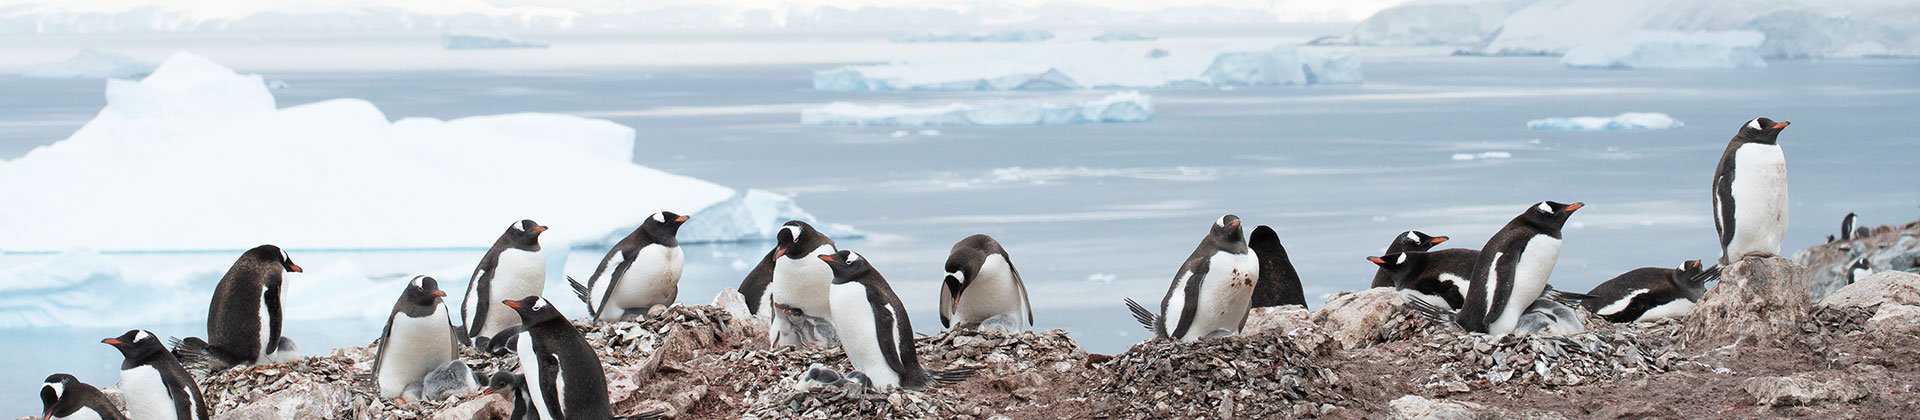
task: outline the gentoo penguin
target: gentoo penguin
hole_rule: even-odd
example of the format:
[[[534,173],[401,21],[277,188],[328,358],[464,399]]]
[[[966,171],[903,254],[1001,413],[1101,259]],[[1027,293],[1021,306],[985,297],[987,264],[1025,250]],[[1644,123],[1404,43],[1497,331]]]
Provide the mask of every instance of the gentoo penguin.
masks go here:
[[[1512,332],[1519,318],[1531,304],[1545,294],[1549,277],[1557,261],[1561,243],[1561,230],[1570,215],[1585,205],[1581,203],[1564,204],[1545,200],[1532,206],[1509,222],[1483,246],[1470,279],[1470,288],[1462,308],[1456,315],[1457,323],[1467,331],[1501,335]]]
[[[530,220],[522,220],[510,225],[495,242],[477,266],[470,279],[462,306],[462,314],[465,336],[472,339],[475,348],[488,350],[490,340],[501,332],[518,323],[519,319],[513,311],[499,304],[504,300],[541,295],[545,283],[546,263],[538,237],[548,228]]]
[[[856,371],[865,375],[873,387],[884,389],[896,387],[917,390],[936,385],[950,385],[964,380],[974,374],[972,369],[949,371],[927,371],[920,365],[914,345],[913,332],[906,309],[880,273],[861,254],[840,250],[837,254],[817,256],[818,260],[827,263],[834,277],[829,288],[830,300],[835,309],[831,317],[841,345]]]
[[[1306,308],[1306,301],[1299,276],[1291,262],[1274,229],[1264,225],[1259,225],[1250,233],[1247,245],[1259,260],[1258,281],[1252,296],[1251,308],[1256,308],[1286,305],[1297,305]]]
[[[940,289],[939,312],[942,325],[949,328],[982,328],[1013,332],[1020,331],[1033,323],[1031,307],[1027,291],[1007,252],[995,239],[983,234],[977,234],[962,239],[953,246],[945,265],[946,274]]]
[[[298,357],[291,350],[291,342],[282,336],[282,306],[283,272],[304,272],[283,250],[273,245],[261,245],[245,252],[228,270],[217,285],[210,304],[207,325],[208,336],[206,340],[190,337],[175,343],[176,355],[181,361],[217,371],[236,366],[292,361]]]
[[[1851,241],[1855,236],[1857,217],[1855,213],[1848,213],[1843,219],[1839,240],[1842,241]]]
[[[662,211],[652,215],[609,250],[585,285],[568,279],[579,298],[587,305],[591,319],[602,322],[612,322],[644,316],[652,306],[672,305],[677,297],[678,285],[683,271],[685,259],[676,237],[678,229],[691,218],[687,216]]]
[[[743,285],[742,290],[764,290],[759,299],[748,298],[749,305],[759,305],[758,313],[771,314],[770,342],[777,346],[805,344],[792,322],[783,320],[782,312],[796,312],[823,319],[831,320],[828,289],[833,279],[832,270],[816,256],[831,255],[838,251],[833,240],[803,221],[789,221],[776,233],[776,247],[772,257],[772,267],[765,286]],[[771,310],[776,303],[790,309],[782,311]]]
[[[1872,269],[1870,264],[1867,259],[1863,257],[1857,260],[1849,266],[1846,275],[1847,284],[1852,284],[1859,280],[1861,280],[1872,274]]]
[[[1582,303],[1585,308],[1610,322],[1621,323],[1649,321],[1686,315],[1704,294],[1707,282],[1717,278],[1720,270],[1720,266],[1706,267],[1698,260],[1688,260],[1678,268],[1645,267],[1632,270],[1601,283],[1587,294],[1595,297]]]
[[[1424,300],[1437,307],[1457,310],[1463,307],[1465,295],[1470,288],[1469,279],[1480,252],[1476,250],[1454,248],[1436,251],[1391,253],[1367,259],[1389,274],[1389,287],[1394,287],[1408,298]]]
[[[1585,331],[1581,316],[1569,306],[1549,298],[1543,297],[1535,300],[1519,318],[1513,333],[1524,335],[1557,336],[1579,333]]]
[[[1409,231],[1401,232],[1381,255],[1388,255],[1401,252],[1422,252],[1430,249],[1449,240],[1448,236],[1433,236],[1417,231]],[[1369,288],[1386,287],[1395,287],[1392,276],[1387,269],[1383,267],[1377,272]]]
[[[1790,123],[1785,121],[1775,122],[1767,118],[1757,118],[1746,123],[1730,141],[1718,163],[1712,187],[1715,223],[1722,249],[1721,266],[1749,256],[1777,256],[1788,222],[1788,189],[1786,164],[1783,152],[1777,141],[1779,135]]]
[[[520,375],[500,369],[489,376],[488,385],[482,389],[480,395],[488,395],[496,393],[505,392],[507,397],[512,401],[512,411],[508,418],[510,420],[525,420],[538,417],[528,405],[530,398],[524,383],[524,378]]]
[[[598,357],[579,331],[549,302],[538,296],[528,296],[519,300],[501,300],[502,305],[518,314],[522,324],[516,343],[520,369],[532,411],[542,419],[611,419],[612,415],[605,376]]]
[[[1196,341],[1202,338],[1237,334],[1243,325],[1249,309],[1260,267],[1260,260],[1249,248],[1242,235],[1240,218],[1229,213],[1219,218],[1176,274],[1155,320],[1155,336],[1182,341]]]
[[[408,387],[422,382],[429,372],[457,357],[458,338],[443,300],[447,294],[439,288],[436,280],[428,276],[415,276],[395,303],[382,333],[373,371],[382,398],[391,399],[401,396]]]
[[[40,392],[40,398],[43,403],[43,419],[64,420],[123,420],[127,419],[107,396],[93,386],[82,382],[70,374],[56,373],[46,378]]]
[[[112,346],[121,352],[124,358],[121,368],[120,388],[128,410],[129,418],[145,420],[158,419],[203,420],[210,418],[209,409],[197,384],[189,373],[153,334],[143,330],[131,330],[118,337],[103,339],[102,343]]]

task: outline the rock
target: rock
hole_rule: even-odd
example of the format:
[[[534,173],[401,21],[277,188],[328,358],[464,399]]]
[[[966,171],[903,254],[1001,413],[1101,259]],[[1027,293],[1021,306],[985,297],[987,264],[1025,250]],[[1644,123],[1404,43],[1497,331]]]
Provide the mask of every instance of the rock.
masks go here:
[[[1920,229],[1920,221],[1901,226],[1885,225],[1872,228],[1867,236],[1857,237],[1850,241],[1817,245],[1797,253],[1792,257],[1795,262],[1811,270],[1809,289],[1814,299],[1821,299],[1846,286],[1845,276],[1848,268],[1855,261],[1862,258],[1867,259],[1875,272],[1896,271],[1913,271],[1920,263]]]
[[[1277,307],[1255,308],[1250,311],[1244,327],[1241,332],[1242,335],[1256,335],[1271,334],[1281,336],[1310,353],[1324,353],[1331,340],[1311,318],[1310,313],[1302,306],[1286,305]]]
[[[1882,305],[1876,314],[1866,322],[1868,331],[1882,336],[1911,335],[1920,334],[1920,306],[1912,305]]]
[[[1843,379],[1835,379],[1822,382],[1812,378],[1810,374],[1805,373],[1797,375],[1784,377],[1758,377],[1748,379],[1741,384],[1744,390],[1755,400],[1756,404],[1776,407],[1810,405],[1815,405],[1833,402],[1849,402],[1866,398],[1871,391],[1862,386]]]
[[[485,420],[506,418],[511,415],[513,408],[510,399],[504,394],[497,393],[484,396],[449,407],[433,414],[431,420]]]
[[[307,383],[294,385],[261,399],[228,411],[219,412],[214,419],[330,419],[351,417],[353,405],[353,396],[350,387],[345,383]]]
[[[1785,258],[1771,257],[1746,259],[1732,263],[1722,271],[1720,283],[1706,292],[1684,322],[1681,334],[1685,340],[1702,344],[1714,344],[1747,342],[1753,345],[1770,345],[1790,340],[1802,331],[1803,325],[1810,319],[1811,301],[1807,293],[1808,271]]]
[[[1404,297],[1394,289],[1382,287],[1341,294],[1328,301],[1327,305],[1312,315],[1311,319],[1343,349],[1353,349],[1415,336],[1427,323],[1402,308],[1405,303]]]
[[[1819,306],[1827,308],[1858,308],[1871,309],[1884,304],[1907,305],[1920,305],[1920,274],[1900,272],[1879,272],[1839,289],[1819,301]]]
[[[1489,416],[1484,407],[1473,403],[1431,399],[1413,395],[1407,395],[1393,400],[1389,404],[1393,411],[1393,417],[1397,419],[1414,420],[1468,420],[1484,418]]]
[[[745,319],[754,318],[745,302],[743,295],[732,288],[724,288],[714,299],[712,306],[720,308],[734,318],[739,319]]]

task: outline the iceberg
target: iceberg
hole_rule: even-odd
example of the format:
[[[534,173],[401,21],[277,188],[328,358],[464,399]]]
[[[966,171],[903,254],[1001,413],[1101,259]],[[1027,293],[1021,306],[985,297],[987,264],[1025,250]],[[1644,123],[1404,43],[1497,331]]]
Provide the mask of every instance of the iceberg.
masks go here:
[[[758,189],[750,189],[744,193],[732,196],[723,201],[692,214],[689,222],[678,231],[677,238],[682,243],[705,243],[770,241],[783,224],[792,219],[809,223],[822,232],[838,240],[865,237],[864,233],[846,225],[823,223],[813,215],[799,207],[791,197]],[[604,244],[618,243],[628,232],[619,232],[603,239]],[[694,223],[694,221],[708,221],[708,223]]]
[[[21,76],[36,78],[91,78],[104,79],[108,78],[133,79],[143,77],[153,71],[154,65],[139,62],[125,55],[87,48],[80,50],[75,56],[63,61],[41,64],[29,67],[20,73]]]
[[[1320,44],[1344,44],[1374,46],[1422,46],[1445,45],[1476,46],[1485,42],[1489,36],[1496,33],[1511,13],[1534,3],[1539,0],[1415,0],[1380,11],[1358,23],[1346,37],[1320,40]]]
[[[993,32],[927,32],[897,35],[890,37],[890,42],[901,43],[943,43],[966,42],[1037,42],[1046,41],[1054,38],[1054,34],[1047,31],[995,31]]]
[[[801,124],[812,125],[923,126],[1017,125],[1045,125],[1146,122],[1151,120],[1154,115],[1150,97],[1134,90],[1112,94],[1097,100],[1073,102],[1049,101],[1011,101],[974,104],[954,103],[940,106],[914,107],[895,105],[860,105],[843,102],[802,110]]]
[[[1920,25],[1913,24],[1920,16],[1920,9],[1907,2],[1872,0],[1815,1],[1811,0],[1542,0],[1510,14],[1497,33],[1475,52],[1490,55],[1563,55],[1585,44],[1601,44],[1642,31],[1689,32],[1757,31],[1765,36],[1757,51],[1762,58],[1844,58],[1878,56],[1920,56]]]
[[[816,91],[894,91],[911,90],[952,91],[1057,90],[1334,84],[1364,81],[1360,56],[1347,50],[1282,46],[1221,48],[1210,54],[1150,55],[1134,49],[1093,45],[1072,45],[1059,48],[1034,48],[985,57],[842,67],[815,71],[813,80]]]
[[[1547,131],[1609,131],[1632,130],[1664,130],[1684,127],[1683,123],[1664,113],[1642,113],[1630,112],[1611,117],[1582,117],[1552,118],[1531,120],[1526,123],[1529,129]]]
[[[1153,34],[1140,32],[1111,31],[1100,33],[1090,39],[1097,42],[1116,42],[1139,41],[1153,41],[1158,39],[1158,36]]]
[[[529,42],[514,36],[508,35],[465,33],[448,33],[443,35],[444,48],[448,50],[506,49],[543,49],[548,48],[548,44]]]
[[[1561,63],[1569,68],[1588,69],[1756,69],[1768,66],[1758,51],[1766,35],[1756,31],[1707,32],[1691,33],[1652,31],[1638,31],[1623,37],[1586,42],[1569,50],[1561,59]]]
[[[1451,159],[1455,161],[1490,160],[1491,159],[1504,159],[1511,158],[1511,153],[1502,151],[1491,151],[1474,154],[1472,153],[1456,153],[1451,155]]]

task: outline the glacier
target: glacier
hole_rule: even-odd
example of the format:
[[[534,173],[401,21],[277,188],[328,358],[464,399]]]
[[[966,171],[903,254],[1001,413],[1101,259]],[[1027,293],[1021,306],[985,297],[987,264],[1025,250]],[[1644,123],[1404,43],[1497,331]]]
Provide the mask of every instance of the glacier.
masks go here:
[[[942,43],[965,42],[1040,42],[1049,40],[1054,38],[1054,33],[1046,31],[993,31],[991,32],[926,32],[896,35],[889,38],[890,42],[901,43]]]
[[[1382,10],[1360,22],[1345,37],[1320,42],[1324,44],[1342,44],[1376,46],[1428,46],[1439,45],[1478,46],[1498,31],[1511,13],[1534,3],[1539,0],[1415,0]]]
[[[1680,128],[1685,124],[1664,113],[1651,113],[1629,112],[1610,117],[1595,117],[1591,116],[1579,117],[1551,118],[1530,120],[1526,124],[1529,129],[1545,131],[1609,131],[1632,130],[1660,130]]]
[[[1490,55],[1563,55],[1585,44],[1603,43],[1641,31],[1700,32],[1755,31],[1765,35],[1757,50],[1762,58],[1847,58],[1889,56],[1920,56],[1920,10],[1920,4],[1880,0],[1761,0],[1739,1],[1711,0],[1543,0],[1518,10],[1506,18],[1495,35],[1473,52]]]
[[[1076,44],[1050,48],[1025,49],[981,57],[840,67],[814,71],[813,88],[822,91],[901,91],[908,90],[953,91],[1056,90],[1334,84],[1361,83],[1364,79],[1360,56],[1349,50],[1290,46],[1247,46],[1219,48],[1208,54],[1154,55],[1143,49],[1098,45]]]
[[[759,189],[750,189],[690,215],[690,221],[679,230],[677,237],[681,243],[708,243],[761,241],[770,243],[783,224],[791,220],[807,222],[818,230],[837,240],[842,240],[865,237],[865,233],[843,224],[824,223],[810,213],[799,207],[791,197]],[[616,243],[625,236],[627,232],[619,232],[602,239],[602,243],[609,245]],[[705,220],[709,223],[695,224],[691,220]]]
[[[1703,32],[1693,33],[1658,31],[1637,31],[1622,37],[1586,42],[1569,50],[1561,59],[1561,63],[1569,68],[1588,69],[1755,69],[1768,67],[1761,55],[1759,49],[1766,36],[1756,31]]]
[[[542,49],[549,48],[547,44],[529,42],[512,35],[469,33],[446,33],[442,35],[444,49],[449,50],[511,49]]]
[[[1150,97],[1133,90],[1111,94],[1099,99],[1086,101],[1061,101],[1039,100],[993,102],[978,104],[953,103],[939,106],[915,107],[896,105],[864,105],[842,102],[802,110],[801,124],[812,125],[922,126],[1019,125],[1045,125],[1150,122],[1154,115]]]
[[[78,51],[74,57],[61,61],[41,64],[28,67],[20,72],[20,76],[36,78],[82,78],[95,79],[118,78],[134,78],[143,77],[153,71],[155,65],[140,62],[121,54],[87,48]]]
[[[1150,33],[1121,31],[1111,31],[1107,32],[1103,32],[1090,39],[1097,42],[1117,42],[1140,41],[1153,41],[1158,39],[1158,36]]]

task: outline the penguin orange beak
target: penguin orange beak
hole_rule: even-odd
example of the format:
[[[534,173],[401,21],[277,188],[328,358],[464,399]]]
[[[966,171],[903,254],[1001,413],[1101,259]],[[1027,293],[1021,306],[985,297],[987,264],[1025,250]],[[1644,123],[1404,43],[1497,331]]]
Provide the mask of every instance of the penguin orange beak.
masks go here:
[[[1785,128],[1789,126],[1791,122],[1782,121],[1777,123],[1770,127],[1773,130],[1777,131]]]
[[[777,256],[782,256],[786,255],[787,247],[783,246],[777,248],[775,254]]]
[[[541,233],[549,229],[548,228],[547,226],[536,226],[536,227],[530,230],[530,232],[535,233]]]
[[[824,261],[827,262],[832,263],[830,262],[835,262],[835,257],[832,255],[820,255],[819,258]]]
[[[502,303],[506,306],[513,309],[521,309],[525,307],[519,302],[512,300],[503,300]]]
[[[490,395],[496,392],[496,388],[486,388],[481,391],[477,396],[485,396]]]
[[[100,341],[103,343],[109,345],[118,346],[124,343],[116,338],[108,338]]]
[[[1577,202],[1567,206],[1565,210],[1570,213],[1578,210],[1584,207],[1584,202]]]
[[[434,290],[431,294],[437,297],[446,297],[447,295],[445,291],[439,290]]]
[[[1449,240],[1450,238],[1446,236],[1438,236],[1430,239],[1430,244],[1437,245],[1445,242]]]
[[[1241,226],[1241,222],[1242,221],[1236,220],[1232,222],[1231,222],[1228,227],[1231,228],[1238,228]]]
[[[1384,264],[1387,262],[1383,258],[1379,257],[1368,257],[1367,260],[1373,263],[1378,264]]]
[[[296,264],[289,263],[288,268],[290,272],[302,273],[305,271],[301,267]]]
[[[683,215],[678,217],[677,218],[673,220],[677,223],[682,223],[686,222],[691,219],[690,218],[689,216]]]

